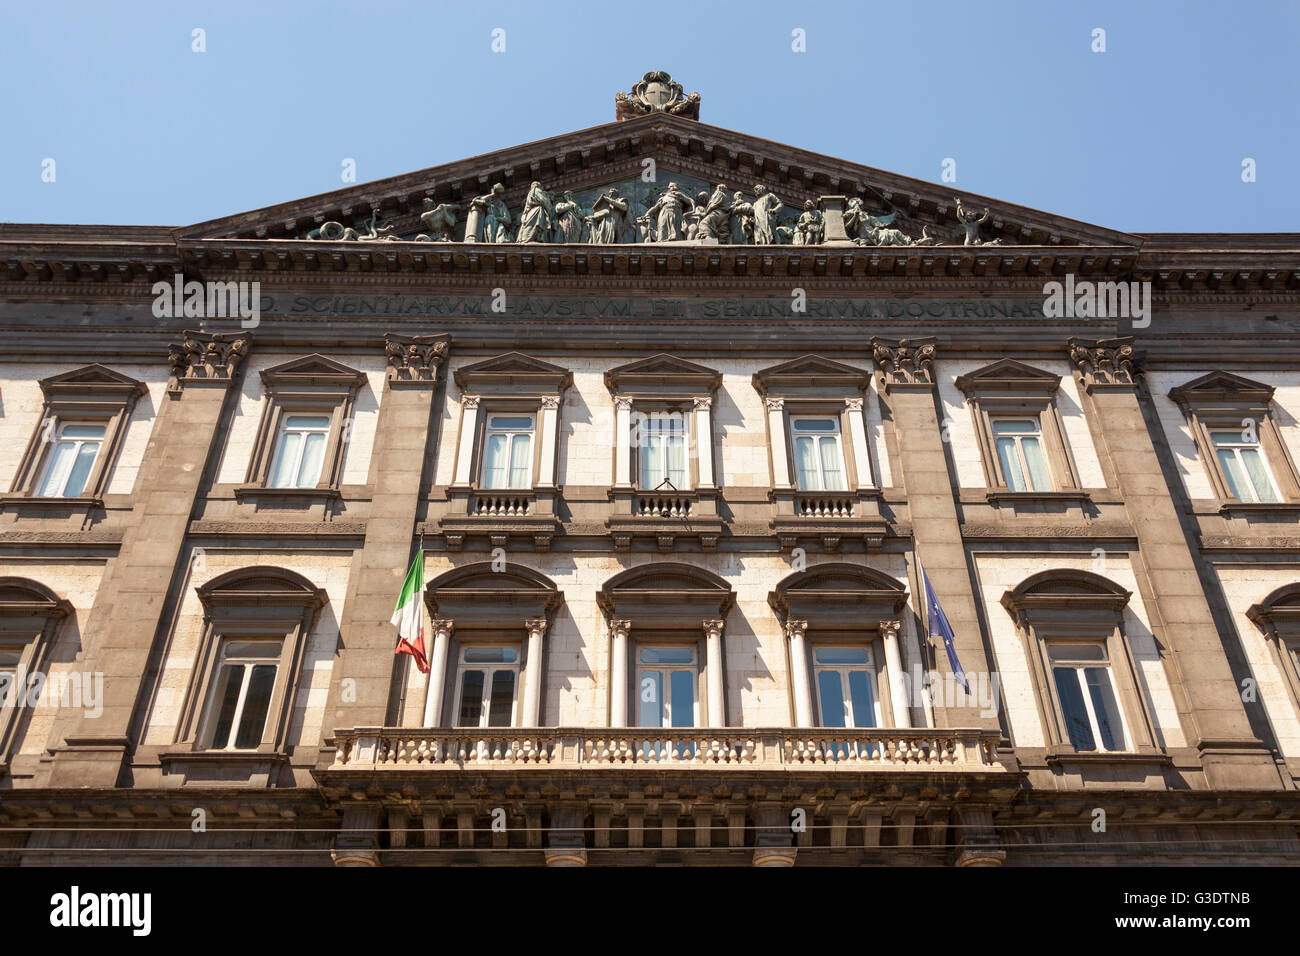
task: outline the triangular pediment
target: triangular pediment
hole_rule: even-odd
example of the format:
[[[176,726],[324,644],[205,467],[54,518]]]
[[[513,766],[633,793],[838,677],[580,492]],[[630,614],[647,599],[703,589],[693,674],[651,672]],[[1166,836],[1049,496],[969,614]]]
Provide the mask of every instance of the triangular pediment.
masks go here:
[[[1170,397],[1181,404],[1196,401],[1230,400],[1256,402],[1266,404],[1270,401],[1274,392],[1274,387],[1235,374],[1223,371],[1214,371],[1170,390]]]
[[[613,393],[634,393],[649,391],[666,391],[701,394],[715,390],[721,382],[721,375],[717,371],[666,353],[661,353],[606,371],[604,378],[607,388]]]
[[[1138,247],[1141,241],[1132,235],[963,192],[947,184],[935,184],[708,125],[679,115],[653,113],[406,174],[202,223],[178,230],[178,238],[380,242],[395,240],[464,243],[467,206],[500,182],[514,237],[531,183],[539,182],[557,201],[570,191],[584,214],[590,213],[597,198],[613,186],[630,204],[626,234],[619,242],[641,241],[635,223],[674,180],[690,200],[725,183],[728,198],[739,191],[745,203],[755,200],[755,184],[762,184],[783,202],[772,223],[787,230],[775,240],[789,242],[793,225],[808,200],[818,205],[824,197],[843,196],[845,203],[858,200],[865,215],[899,214],[887,227],[910,239],[927,238],[926,244],[959,245],[966,235],[955,204],[960,197],[969,216],[983,217],[977,232],[981,242],[1012,245]],[[724,242],[745,243],[739,223]],[[895,244],[899,239],[886,235],[878,244]]]
[[[755,388],[762,393],[780,393],[792,390],[805,390],[810,389],[844,391],[860,391],[871,381],[869,372],[813,354],[808,354],[787,362],[758,371],[753,376],[752,381]]]
[[[333,385],[358,386],[367,381],[364,373],[320,354],[310,354],[264,369],[261,374],[264,382],[269,385]]]
[[[40,387],[47,396],[77,391],[94,391],[135,395],[143,394],[146,389],[146,384],[101,364],[94,363],[52,376],[40,381]]]
[[[496,385],[503,386],[532,386],[549,389],[563,389],[572,383],[572,374],[568,369],[545,362],[520,352],[510,352],[458,368],[454,374],[455,381],[462,390],[479,389]]]
[[[1059,386],[1061,376],[1009,358],[1005,358],[959,377],[955,381],[957,388],[967,393],[978,391],[1025,391],[1053,394]]]

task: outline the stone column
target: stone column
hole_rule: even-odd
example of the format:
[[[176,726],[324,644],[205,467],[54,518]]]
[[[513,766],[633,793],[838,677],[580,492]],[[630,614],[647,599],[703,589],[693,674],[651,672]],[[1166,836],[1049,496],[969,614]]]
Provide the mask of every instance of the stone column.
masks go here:
[[[171,621],[173,586],[184,580],[190,555],[185,538],[210,458],[220,454],[223,412],[250,340],[246,334],[234,338],[187,330],[184,337],[207,347],[184,354],[179,346],[172,346],[173,377],[154,423],[136,482],[132,511],[119,548],[99,588],[82,636],[81,670],[103,674],[103,705],[94,717],[87,712],[60,720],[53,738],[56,742],[50,787],[115,787],[130,749],[132,718],[143,699],[143,680],[154,643],[164,638]]]
[[[815,726],[808,658],[805,636],[808,624],[807,620],[788,620],[785,625],[785,633],[789,643],[789,656],[791,667],[791,679],[794,696],[796,723],[797,727],[811,727]]]
[[[540,700],[541,684],[544,677],[543,668],[543,641],[547,626],[546,618],[529,619],[525,622],[528,635],[526,671],[525,669],[521,719],[521,727],[540,727]]]
[[[857,485],[860,490],[874,488],[874,481],[872,473],[872,467],[863,414],[864,400],[860,397],[847,399],[846,408],[848,413],[851,441],[856,465]]]
[[[541,445],[541,456],[539,469],[538,484],[543,487],[553,487],[556,483],[556,467],[558,411],[560,400],[558,396],[544,396],[541,403],[539,438]]]
[[[610,699],[610,727],[619,728],[628,726],[628,709],[627,690],[629,678],[628,669],[628,647],[631,622],[627,620],[614,620],[609,623],[611,638]]]
[[[1159,645],[1170,650],[1166,665],[1189,743],[1197,748],[1210,787],[1228,789],[1279,789],[1282,785],[1274,760],[1251,729],[1190,548],[1164,474],[1138,397],[1131,337],[1099,341],[1070,339],[1070,357],[1082,375],[1084,389],[1118,480],[1154,600],[1151,626]]]
[[[715,728],[727,726],[725,692],[725,677],[723,659],[723,634],[724,622],[720,620],[707,620],[702,623],[706,637],[706,664],[708,675],[708,727]]]
[[[430,657],[430,671],[428,680],[423,723],[424,727],[429,728],[440,726],[444,703],[447,666],[450,642],[454,629],[453,621],[446,619],[435,619],[430,622],[434,637]]]
[[[991,672],[984,645],[973,582],[970,577],[956,505],[954,488],[936,407],[935,383],[932,370],[936,349],[932,340],[901,340],[897,342],[873,339],[873,354],[883,374],[884,392],[895,422],[903,480],[912,524],[914,545],[955,633],[955,646],[963,671],[970,677]],[[997,716],[982,716],[976,697],[969,696],[963,706],[937,708],[937,720],[946,727],[997,729]],[[935,654],[939,667],[948,666],[945,652]]]
[[[698,471],[699,479],[697,487],[705,489],[714,487],[712,448],[711,407],[712,403],[711,397],[700,397],[694,399],[695,420],[694,425],[694,441],[697,452]]]
[[[632,398],[624,396],[616,396],[614,400],[616,411],[616,437],[615,486],[625,488],[631,487],[631,423]]]
[[[461,421],[457,457],[453,483],[460,486],[468,486],[471,481],[471,471],[477,428],[477,418],[480,398],[472,395],[463,395],[461,399]]]
[[[367,477],[373,491],[363,545],[353,556],[346,597],[338,609],[342,648],[335,659],[323,731],[363,726],[384,726],[390,720],[389,707],[394,684],[410,665],[395,667],[394,649],[399,635],[390,621],[400,584],[412,561],[418,514],[423,502],[426,452],[435,432],[434,398],[437,392],[438,372],[447,351],[446,336],[385,336],[388,342],[402,345],[402,356],[389,362]],[[348,680],[351,692],[345,694],[343,680]]]
[[[908,728],[912,727],[906,691],[907,683],[904,677],[899,641],[901,621],[895,620],[888,620],[879,622],[879,629],[883,639],[886,669],[888,674],[894,723],[896,728]]]
[[[791,485],[784,418],[784,398],[765,398],[765,406],[767,411],[773,471],[773,487],[777,489],[789,489]]]

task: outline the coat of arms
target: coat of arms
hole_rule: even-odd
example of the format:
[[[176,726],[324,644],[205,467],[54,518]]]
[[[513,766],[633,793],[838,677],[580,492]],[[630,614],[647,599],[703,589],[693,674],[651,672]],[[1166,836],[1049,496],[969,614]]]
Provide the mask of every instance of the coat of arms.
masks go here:
[[[633,86],[630,93],[616,93],[616,115],[619,121],[654,112],[667,112],[698,120],[700,97],[698,93],[685,94],[682,85],[674,81],[668,73],[661,71],[652,71],[645,74],[641,80]]]

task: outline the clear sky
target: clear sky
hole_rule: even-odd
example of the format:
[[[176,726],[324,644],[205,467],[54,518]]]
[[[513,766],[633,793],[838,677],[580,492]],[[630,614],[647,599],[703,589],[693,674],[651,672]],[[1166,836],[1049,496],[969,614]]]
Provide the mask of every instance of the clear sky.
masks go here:
[[[1128,0],[1124,2],[837,0],[642,2],[381,2],[377,0],[225,0],[218,2],[0,1],[0,100],[5,104],[0,149],[0,221],[182,225],[341,188],[342,161],[354,159],[361,183],[612,121],[614,96],[650,69],[664,69],[702,98],[701,121],[937,183],[944,159],[955,159],[955,192],[968,191],[1127,231],[1300,231],[1300,0]],[[192,52],[194,29],[205,30],[206,53]],[[1255,160],[1256,182],[1242,182],[1242,162]],[[505,52],[492,52],[492,31],[505,30]],[[1092,52],[1096,28],[1104,29],[1106,52]],[[794,30],[804,30],[806,52],[792,51]],[[54,159],[54,182],[41,181],[46,159]]]

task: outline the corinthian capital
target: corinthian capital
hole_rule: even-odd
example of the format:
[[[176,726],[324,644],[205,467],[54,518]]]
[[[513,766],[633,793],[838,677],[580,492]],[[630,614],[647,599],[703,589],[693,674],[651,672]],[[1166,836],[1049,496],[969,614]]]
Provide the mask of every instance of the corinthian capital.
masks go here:
[[[1097,388],[1135,388],[1136,358],[1132,337],[1122,337],[1105,340],[1090,340],[1073,338],[1068,341],[1070,359],[1082,374],[1086,390],[1090,392]]]
[[[886,390],[893,386],[906,385],[917,385],[932,386],[934,381],[932,368],[937,349],[934,339],[903,339],[895,341],[873,338],[872,342],[874,359],[883,372]]]

